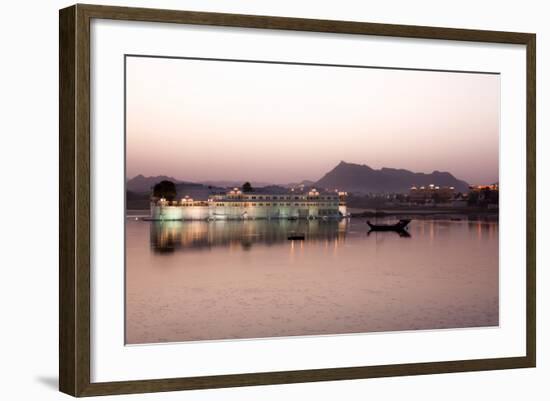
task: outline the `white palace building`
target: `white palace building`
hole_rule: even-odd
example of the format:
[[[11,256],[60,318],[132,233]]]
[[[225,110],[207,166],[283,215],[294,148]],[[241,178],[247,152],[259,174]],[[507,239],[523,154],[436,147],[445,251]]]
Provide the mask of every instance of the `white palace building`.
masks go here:
[[[224,194],[211,195],[206,201],[194,200],[186,196],[179,201],[168,201],[164,199],[152,199],[150,207],[150,220],[234,220],[257,219],[317,219],[339,218],[347,215],[345,200],[347,193],[343,192],[322,192],[312,189],[306,192],[291,190],[285,193],[274,194],[255,192],[243,192],[237,187]]]

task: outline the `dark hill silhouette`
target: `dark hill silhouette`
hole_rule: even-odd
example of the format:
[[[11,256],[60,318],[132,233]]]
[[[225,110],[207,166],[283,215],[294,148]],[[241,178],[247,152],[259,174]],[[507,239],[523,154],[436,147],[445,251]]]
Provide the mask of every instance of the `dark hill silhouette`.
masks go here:
[[[140,174],[127,181],[126,186],[127,191],[138,192],[150,192],[150,191],[154,185],[162,181],[170,181],[176,184],[183,182],[172,177],[162,175],[160,176],[153,176],[147,177]]]
[[[170,181],[175,183],[176,189],[176,200],[183,198],[185,196],[198,200],[206,200],[211,195],[217,193],[224,193],[227,189],[209,185],[205,185],[198,183],[186,182],[167,176],[156,176],[146,177],[141,174],[127,181],[126,195],[127,205],[128,209],[148,209],[152,189],[154,185],[162,181]]]
[[[320,188],[335,189],[357,193],[401,193],[408,192],[411,186],[415,185],[419,186],[433,184],[439,186],[453,186],[457,191],[462,192],[468,191],[468,184],[464,181],[458,179],[448,172],[433,171],[432,173],[416,173],[405,169],[383,168],[377,170],[365,165],[349,163],[342,161],[333,169],[322,177],[315,185]]]

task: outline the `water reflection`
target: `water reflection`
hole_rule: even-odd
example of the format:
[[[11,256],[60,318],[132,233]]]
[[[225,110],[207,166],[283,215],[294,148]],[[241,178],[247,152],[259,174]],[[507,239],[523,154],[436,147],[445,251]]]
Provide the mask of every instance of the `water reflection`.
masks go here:
[[[363,219],[324,220],[260,220],[238,221],[171,221],[143,223],[150,225],[150,248],[157,253],[170,253],[176,250],[206,250],[216,247],[225,247],[240,246],[244,251],[251,250],[254,245],[261,244],[269,246],[289,242],[288,235],[299,234],[305,234],[304,242],[317,242],[324,241],[327,245],[331,244],[337,247],[339,242],[344,242],[352,229],[354,235],[359,230],[363,230],[367,237],[373,236],[410,238],[415,235],[425,238],[433,245],[436,238],[444,238],[451,229],[459,227],[465,228],[479,240],[498,240],[498,222],[466,219],[461,221],[418,219],[414,220],[409,229],[396,231],[380,232],[369,230]],[[382,218],[379,222],[392,221],[392,218]]]
[[[381,232],[369,230],[363,219],[324,220],[270,220],[228,221],[185,221],[141,222],[149,225],[150,233],[149,237],[150,247],[155,253],[171,253],[177,250],[187,251],[198,250],[207,250],[217,247],[231,247],[238,246],[245,251],[251,250],[253,246],[261,244],[266,246],[295,242],[288,239],[290,235],[299,234],[304,234],[304,240],[299,242],[313,243],[324,242],[326,246],[332,246],[337,247],[339,242],[343,243],[350,234],[356,236],[359,232],[369,238],[374,236],[378,239],[389,237],[404,238],[410,238],[416,235],[433,245],[438,237],[440,241],[448,236],[450,231],[455,230],[460,227],[470,232],[470,236],[480,241],[489,240],[498,240],[498,222],[466,219],[461,221],[443,220],[415,219],[407,230]],[[380,219],[380,222],[391,221],[390,218]]]
[[[403,238],[408,238],[412,237],[408,230],[404,229],[399,229],[397,230],[393,230],[382,232],[384,234],[388,234],[388,233],[396,235]],[[380,233],[380,231],[372,230],[372,229],[367,232],[367,236],[370,236],[374,234]]]
[[[126,340],[128,344],[286,336],[494,326],[499,324],[498,221],[473,220],[466,218],[444,220],[432,217],[413,219],[409,226],[410,237],[404,238],[393,232],[373,232],[369,235],[365,217],[339,221],[238,221],[152,222],[128,219],[126,226]],[[288,240],[289,233],[304,233],[305,240]],[[377,218],[378,224],[395,222],[396,218]]]
[[[213,247],[228,247],[238,245],[245,251],[249,250],[256,244],[272,245],[284,242],[289,242],[288,237],[293,234],[305,234],[305,241],[312,242],[326,241],[331,242],[345,240],[347,228],[347,220],[317,220],[310,221],[306,220],[270,220],[232,221],[190,221],[150,222],[150,246],[157,253],[170,253],[176,250],[194,250],[209,249]]]

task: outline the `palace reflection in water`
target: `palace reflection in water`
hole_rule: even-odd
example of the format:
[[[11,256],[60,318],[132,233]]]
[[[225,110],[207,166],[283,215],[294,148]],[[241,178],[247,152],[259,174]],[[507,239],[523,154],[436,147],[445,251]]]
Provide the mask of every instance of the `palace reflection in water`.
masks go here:
[[[498,253],[499,231],[498,221],[414,219],[410,224],[410,237],[402,237],[393,232],[373,232],[369,236],[365,218],[337,220],[273,220],[156,222],[128,219],[126,226],[126,342],[130,344],[206,340],[410,330],[494,326],[499,324],[498,273]],[[289,234],[304,233],[305,240],[288,240]]]
[[[307,241],[344,241],[348,219],[321,221],[323,220],[305,220],[271,220],[225,221],[183,221],[150,222],[150,243],[153,250],[161,253],[179,250],[193,250],[208,249],[215,247],[241,246],[243,250],[248,250],[256,244],[270,245],[289,242],[288,236],[294,233],[304,234]]]

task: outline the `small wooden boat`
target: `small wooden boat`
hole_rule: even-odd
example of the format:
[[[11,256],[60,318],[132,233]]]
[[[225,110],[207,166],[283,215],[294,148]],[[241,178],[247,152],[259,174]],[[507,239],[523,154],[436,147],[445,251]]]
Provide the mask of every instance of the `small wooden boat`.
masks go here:
[[[406,229],[411,220],[409,219],[400,219],[397,223],[393,224],[373,224],[369,221],[367,221],[367,223],[372,231],[402,231]]]
[[[288,240],[305,240],[305,234],[297,233],[293,234],[288,235]]]

